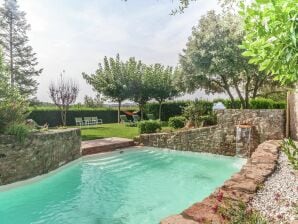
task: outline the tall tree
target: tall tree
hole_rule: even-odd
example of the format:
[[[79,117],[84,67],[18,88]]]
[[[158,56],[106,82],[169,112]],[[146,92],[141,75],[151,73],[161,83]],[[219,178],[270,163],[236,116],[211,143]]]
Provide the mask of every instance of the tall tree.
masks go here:
[[[180,80],[186,91],[191,92],[197,89],[202,89],[209,93],[227,93],[233,103],[235,98],[239,98],[243,108],[249,108],[249,98],[255,98],[263,85],[270,82],[270,78],[263,72],[259,72],[256,66],[249,64],[247,59],[242,56],[242,50],[238,47],[242,42],[244,33],[241,24],[240,18],[233,14],[217,14],[212,10],[199,21],[199,25],[193,29],[192,35],[189,40],[186,48],[180,58],[180,62],[182,69]]]
[[[178,88],[176,88],[174,81],[174,72],[172,67],[166,67],[160,64],[157,64],[150,66],[151,74],[152,75],[151,79],[150,79],[152,83],[150,84],[152,88],[152,98],[156,100],[159,104],[159,120],[161,120],[162,106],[162,105],[167,99],[171,99],[179,94]]]
[[[118,122],[120,122],[120,115],[121,103],[129,97],[128,80],[128,76],[126,68],[125,63],[120,60],[119,54],[117,54],[116,58],[110,58],[104,57],[103,65],[99,63],[99,67],[95,73],[90,75],[83,73],[83,77],[98,93],[102,94],[107,97],[111,100],[118,103]]]
[[[242,55],[250,57],[250,62],[259,65],[260,70],[265,71],[269,74],[274,74],[277,79],[283,83],[294,82],[298,82],[298,4],[297,0],[258,0],[247,6],[242,3],[242,8],[241,15],[243,15],[244,21],[244,26],[246,32],[242,47],[245,51]]]
[[[29,44],[29,40],[27,34],[27,32],[30,28],[25,18],[25,13],[19,10],[19,7],[16,0],[4,0],[4,3],[2,7],[0,7],[0,44],[4,51],[4,56],[8,65],[11,83],[11,86],[17,87],[22,95],[30,96],[34,95],[37,89],[38,82],[34,79],[42,72],[42,69],[35,69],[38,64],[36,56],[32,48]]]
[[[144,108],[146,103],[151,99],[152,99],[152,94],[153,90],[151,85],[153,76],[152,75],[152,70],[147,66],[140,61],[138,61],[134,58],[130,58],[128,62],[126,64],[127,70],[127,74],[129,78],[129,99],[137,103],[138,104],[141,115],[141,119],[143,120],[144,116]]]

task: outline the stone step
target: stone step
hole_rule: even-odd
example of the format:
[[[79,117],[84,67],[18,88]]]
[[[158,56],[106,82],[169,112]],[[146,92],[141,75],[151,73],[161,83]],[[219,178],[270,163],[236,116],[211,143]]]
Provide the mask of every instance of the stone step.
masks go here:
[[[134,141],[130,139],[113,137],[113,138],[96,139],[96,140],[83,141],[81,145],[81,153],[84,157],[84,155],[88,155],[100,153],[104,152],[113,151],[120,148],[130,147],[135,145]]]

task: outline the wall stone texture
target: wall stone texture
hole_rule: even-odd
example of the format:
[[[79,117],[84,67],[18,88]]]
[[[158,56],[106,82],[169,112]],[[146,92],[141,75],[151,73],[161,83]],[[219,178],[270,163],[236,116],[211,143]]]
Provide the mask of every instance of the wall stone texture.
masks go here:
[[[32,134],[26,139],[24,143],[19,143],[14,136],[0,135],[0,185],[3,185],[30,178],[47,173],[63,165],[80,157],[80,148],[81,144],[80,129],[62,129],[60,130],[50,131]]]
[[[259,144],[267,140],[283,139],[285,135],[285,110],[250,110],[248,109],[244,110],[230,109],[228,110],[221,110],[217,111],[217,118],[218,124],[215,126],[184,130],[170,133],[166,133],[144,134],[140,136],[140,143],[146,146],[150,146],[164,148],[168,148],[178,150],[192,151],[199,152],[205,152],[233,156],[236,154],[236,125],[247,125],[251,126],[252,130],[250,142],[250,152],[246,149],[245,155],[249,156]]]

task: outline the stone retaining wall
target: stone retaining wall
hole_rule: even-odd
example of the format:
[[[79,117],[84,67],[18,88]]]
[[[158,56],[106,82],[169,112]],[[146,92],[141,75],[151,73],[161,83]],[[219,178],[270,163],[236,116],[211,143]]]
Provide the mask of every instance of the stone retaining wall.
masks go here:
[[[200,202],[196,203],[182,212],[181,214],[168,217],[160,222],[162,224],[187,224],[210,223],[227,223],[218,211],[218,206],[225,206],[225,203],[240,203],[238,202],[248,203],[252,198],[261,184],[265,182],[266,178],[272,174],[276,168],[278,159],[280,145],[280,141],[266,141],[257,147],[257,148],[251,157],[238,173],[234,175],[212,194]]]
[[[217,112],[218,125],[216,126],[192,129],[170,133],[144,134],[140,136],[140,143],[146,146],[151,146],[163,148],[168,148],[180,150],[185,150],[199,152],[206,152],[225,155],[236,155],[236,125],[244,124],[252,126],[252,136],[250,140],[250,146],[251,152],[246,152],[242,153],[249,156],[258,145],[266,140],[275,139],[282,139],[285,135],[285,110],[222,110]]]
[[[80,129],[66,129],[64,130],[50,131],[48,132],[32,134],[26,139],[24,143],[19,143],[14,136],[0,135],[0,185],[12,183],[18,181],[23,180],[47,173],[63,165],[80,157],[80,148],[81,144]]]

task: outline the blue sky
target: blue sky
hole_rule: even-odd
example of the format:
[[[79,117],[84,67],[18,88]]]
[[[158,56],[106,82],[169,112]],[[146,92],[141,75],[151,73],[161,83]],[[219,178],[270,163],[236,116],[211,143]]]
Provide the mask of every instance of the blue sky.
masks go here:
[[[161,63],[174,66],[178,63],[178,56],[184,47],[191,32],[192,27],[197,24],[199,18],[209,10],[218,8],[216,0],[202,0],[195,3],[181,15],[170,16],[170,11],[176,7],[175,1],[169,0],[130,0],[126,2],[118,0],[19,0],[20,9],[27,13],[27,20],[32,25],[29,34],[30,41],[39,60],[40,66],[45,69],[38,80],[40,84],[37,96],[39,100],[49,101],[48,88],[50,81],[57,79],[62,70],[66,70],[66,76],[75,80],[80,85],[80,92],[79,101],[83,99],[84,95],[95,95],[91,87],[85,83],[81,76],[82,72],[93,73],[105,55],[114,57],[118,52],[123,59],[134,56],[146,63]],[[196,96],[206,97],[202,94],[197,92]]]

